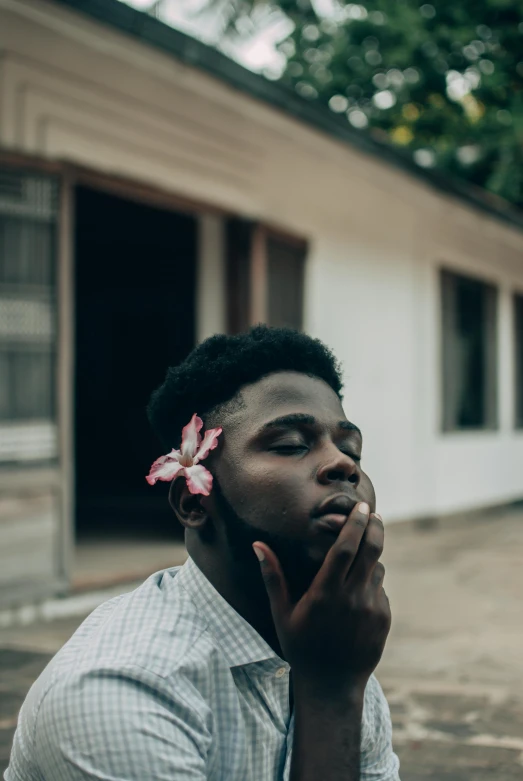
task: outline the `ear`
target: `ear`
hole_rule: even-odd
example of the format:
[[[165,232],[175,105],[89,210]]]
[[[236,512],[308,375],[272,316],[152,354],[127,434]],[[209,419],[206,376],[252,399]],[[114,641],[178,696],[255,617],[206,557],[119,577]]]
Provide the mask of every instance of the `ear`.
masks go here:
[[[207,510],[202,505],[202,501],[205,497],[199,494],[192,494],[189,490],[184,478],[176,478],[171,484],[169,492],[169,502],[181,524],[186,528],[202,528],[206,523],[209,517]]]

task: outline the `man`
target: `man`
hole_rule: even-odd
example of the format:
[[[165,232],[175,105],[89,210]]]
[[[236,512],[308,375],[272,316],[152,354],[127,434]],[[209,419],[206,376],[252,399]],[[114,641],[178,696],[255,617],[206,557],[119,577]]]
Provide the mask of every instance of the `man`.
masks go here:
[[[180,366],[170,369],[163,385],[154,393],[148,411],[153,426],[171,452],[154,463],[148,480],[171,479],[170,504],[184,528],[189,557],[185,565],[154,574],[138,589],[101,605],[81,626],[33,685],[21,711],[6,781],[144,781],[398,781],[398,760],[392,750],[390,715],[384,695],[372,673],[381,656],[390,625],[390,610],[383,588],[383,526],[375,511],[374,488],[361,466],[362,439],[358,427],[347,420],[341,405],[341,374],[332,353],[320,342],[293,331],[259,326],[240,336],[215,336],[201,344]],[[125,458],[125,452],[100,456],[100,469],[110,469],[112,458]],[[195,413],[204,421],[207,434],[202,444]]]

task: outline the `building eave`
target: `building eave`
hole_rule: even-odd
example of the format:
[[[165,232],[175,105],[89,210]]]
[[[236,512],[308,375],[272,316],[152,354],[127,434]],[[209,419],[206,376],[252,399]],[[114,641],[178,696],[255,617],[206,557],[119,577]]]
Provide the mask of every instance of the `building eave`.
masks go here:
[[[132,8],[119,0],[54,0],[160,51],[188,65],[205,72],[239,91],[265,103],[293,118],[349,145],[363,154],[369,155],[412,176],[439,191],[455,197],[464,203],[512,226],[523,229],[523,212],[504,199],[468,182],[433,169],[420,168],[408,153],[375,139],[367,132],[353,129],[344,118],[330,112],[322,105],[307,101],[285,86],[271,81],[246,69],[217,50],[169,26],[144,12]]]

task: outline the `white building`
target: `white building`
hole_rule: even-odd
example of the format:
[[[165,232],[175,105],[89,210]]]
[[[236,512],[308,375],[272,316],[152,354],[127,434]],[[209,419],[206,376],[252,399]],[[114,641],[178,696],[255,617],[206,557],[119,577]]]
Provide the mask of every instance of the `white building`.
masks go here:
[[[237,330],[258,321],[299,326],[329,344],[345,366],[347,415],[364,429],[365,467],[376,485],[380,511],[388,521],[433,517],[523,499],[523,216],[490,196],[416,167],[330,113],[241,68],[218,53],[116,0],[0,0],[0,587],[4,602],[71,588],[75,539],[91,527],[148,526],[157,515],[164,524],[165,495],[149,493],[143,477],[159,451],[145,422],[144,404],[151,390],[161,381],[166,363],[181,359],[201,338],[224,329]],[[114,455],[123,451],[129,456],[121,470],[114,467]]]

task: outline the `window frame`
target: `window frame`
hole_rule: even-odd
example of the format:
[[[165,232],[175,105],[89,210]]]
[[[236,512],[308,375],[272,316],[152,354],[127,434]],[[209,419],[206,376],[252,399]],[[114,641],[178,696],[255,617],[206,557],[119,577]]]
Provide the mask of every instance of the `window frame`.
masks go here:
[[[499,410],[500,388],[500,355],[499,346],[501,299],[501,287],[498,280],[486,276],[476,269],[443,263],[437,266],[437,293],[439,325],[439,390],[440,398],[439,431],[446,436],[453,435],[455,436],[485,434],[489,435],[500,430],[500,414]],[[452,277],[476,283],[492,292],[493,319],[485,323],[485,343],[484,348],[487,352],[483,380],[486,384],[484,391],[486,395],[485,408],[485,420],[484,424],[464,426],[457,424],[455,420],[451,423],[448,422],[446,373],[449,359],[446,353],[446,328],[444,300],[444,276]]]
[[[7,204],[1,215],[6,221],[6,237],[23,236],[25,226],[31,231],[44,225],[49,243],[47,276],[37,281],[10,278],[8,273],[2,284],[2,298],[16,306],[16,302],[23,302],[30,317],[31,310],[43,317],[43,325],[48,315],[49,333],[24,333],[23,326],[21,331],[17,331],[16,318],[14,331],[7,329],[0,340],[0,349],[6,368],[11,364],[11,371],[7,370],[6,402],[7,409],[0,419],[0,431],[5,439],[4,446],[0,451],[0,464],[2,468],[43,464],[54,465],[59,461],[58,380],[58,335],[59,304],[58,300],[62,181],[55,171],[28,165],[19,165],[18,160],[8,161],[0,155],[0,167],[3,172],[19,179],[21,189],[26,185],[38,191],[26,194],[19,207]],[[24,359],[32,356],[45,360],[43,366],[49,377],[49,398],[45,409],[27,409],[24,415],[23,404],[16,402],[16,383],[24,376],[19,371]],[[37,360],[31,371],[39,370]]]
[[[239,333],[258,323],[268,323],[269,311],[268,269],[269,271],[268,245],[270,240],[278,241],[296,249],[303,254],[303,280],[302,311],[304,316],[306,277],[306,268],[309,245],[308,240],[273,225],[234,218],[228,224],[227,270],[228,310],[229,315],[228,328],[230,333]]]
[[[523,289],[513,289],[511,296],[512,328],[513,348],[513,364],[514,368],[513,377],[513,391],[514,395],[513,412],[513,429],[517,432],[523,432]],[[521,308],[519,316],[521,317],[521,327],[518,331],[518,303]]]

